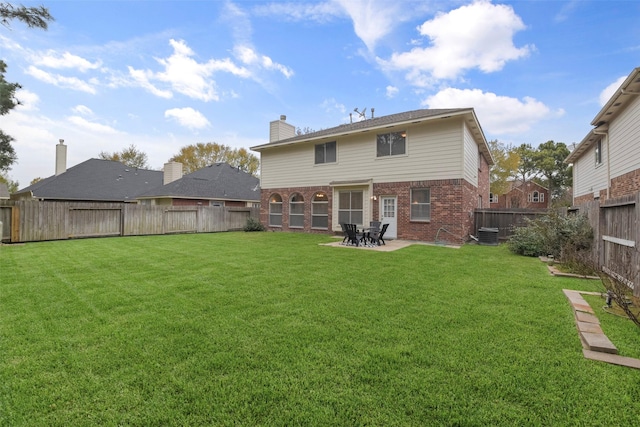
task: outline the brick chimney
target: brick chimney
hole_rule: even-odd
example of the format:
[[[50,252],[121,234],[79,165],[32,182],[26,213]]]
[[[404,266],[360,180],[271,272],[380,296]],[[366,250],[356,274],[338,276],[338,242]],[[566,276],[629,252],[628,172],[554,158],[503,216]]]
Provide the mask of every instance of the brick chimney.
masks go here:
[[[295,130],[296,132],[295,126],[286,123],[286,115],[281,115],[279,120],[274,121],[270,122],[270,138],[269,142],[274,142],[294,137],[296,135]]]
[[[64,145],[64,140],[59,138],[59,144],[56,145],[56,156],[55,171],[55,175],[57,176],[67,171],[67,146]]]

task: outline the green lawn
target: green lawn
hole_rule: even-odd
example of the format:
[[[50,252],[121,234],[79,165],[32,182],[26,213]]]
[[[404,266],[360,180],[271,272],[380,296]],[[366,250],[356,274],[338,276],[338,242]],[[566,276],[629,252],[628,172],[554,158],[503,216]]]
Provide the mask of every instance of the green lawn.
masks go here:
[[[561,289],[600,290],[597,282],[550,276],[543,262],[510,254],[504,247],[466,246],[460,249],[417,245],[388,253],[317,245],[332,237],[283,233],[222,233],[59,241],[0,247],[0,426],[189,425],[361,426],[490,425],[638,425],[640,421],[640,371],[584,359],[571,308]],[[636,327],[615,327],[621,353],[636,357],[640,334]]]

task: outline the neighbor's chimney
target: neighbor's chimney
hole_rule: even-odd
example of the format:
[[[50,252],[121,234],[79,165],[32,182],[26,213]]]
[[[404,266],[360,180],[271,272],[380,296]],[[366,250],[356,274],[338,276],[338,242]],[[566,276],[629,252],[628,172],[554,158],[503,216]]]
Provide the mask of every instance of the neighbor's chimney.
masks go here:
[[[294,137],[296,129],[293,125],[286,123],[286,115],[281,115],[279,120],[273,121],[270,124],[270,136],[269,143],[274,142]]]
[[[163,185],[167,184],[182,178],[183,168],[182,163],[178,162],[169,162],[164,164],[163,175]]]
[[[67,166],[66,167],[67,159],[67,146],[64,145],[64,140],[59,138],[59,144],[56,145],[56,155],[55,174],[56,176],[66,172]]]

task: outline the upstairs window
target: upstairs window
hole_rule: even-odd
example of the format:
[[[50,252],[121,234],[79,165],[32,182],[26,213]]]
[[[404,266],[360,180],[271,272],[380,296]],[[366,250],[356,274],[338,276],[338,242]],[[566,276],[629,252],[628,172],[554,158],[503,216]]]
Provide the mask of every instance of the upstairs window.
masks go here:
[[[336,143],[337,142],[334,141],[315,145],[315,164],[336,163]]]
[[[395,132],[377,135],[377,157],[383,157],[406,154],[406,134],[405,130],[400,132]]]
[[[597,166],[601,164],[602,162],[602,140],[600,140],[596,143],[595,148],[595,165]]]

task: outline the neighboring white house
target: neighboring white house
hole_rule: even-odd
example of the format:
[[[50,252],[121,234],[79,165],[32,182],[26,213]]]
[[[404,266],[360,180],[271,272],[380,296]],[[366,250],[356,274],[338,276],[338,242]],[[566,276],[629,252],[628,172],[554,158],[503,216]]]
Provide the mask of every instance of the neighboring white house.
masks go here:
[[[634,69],[592,121],[593,128],[567,158],[565,162],[573,164],[573,202],[576,206],[595,199],[604,200],[637,193],[640,189],[640,67]]]
[[[489,208],[489,166],[493,161],[484,135],[473,108],[460,109],[423,109],[369,119],[303,135],[296,135],[295,127],[287,123],[284,116],[270,124],[270,143],[251,148],[261,153],[261,221],[271,230],[318,232],[340,232],[340,223],[353,223],[367,227],[370,221],[379,220],[389,225],[386,237],[429,241],[442,240],[463,240],[473,233],[473,210],[478,207]]]

